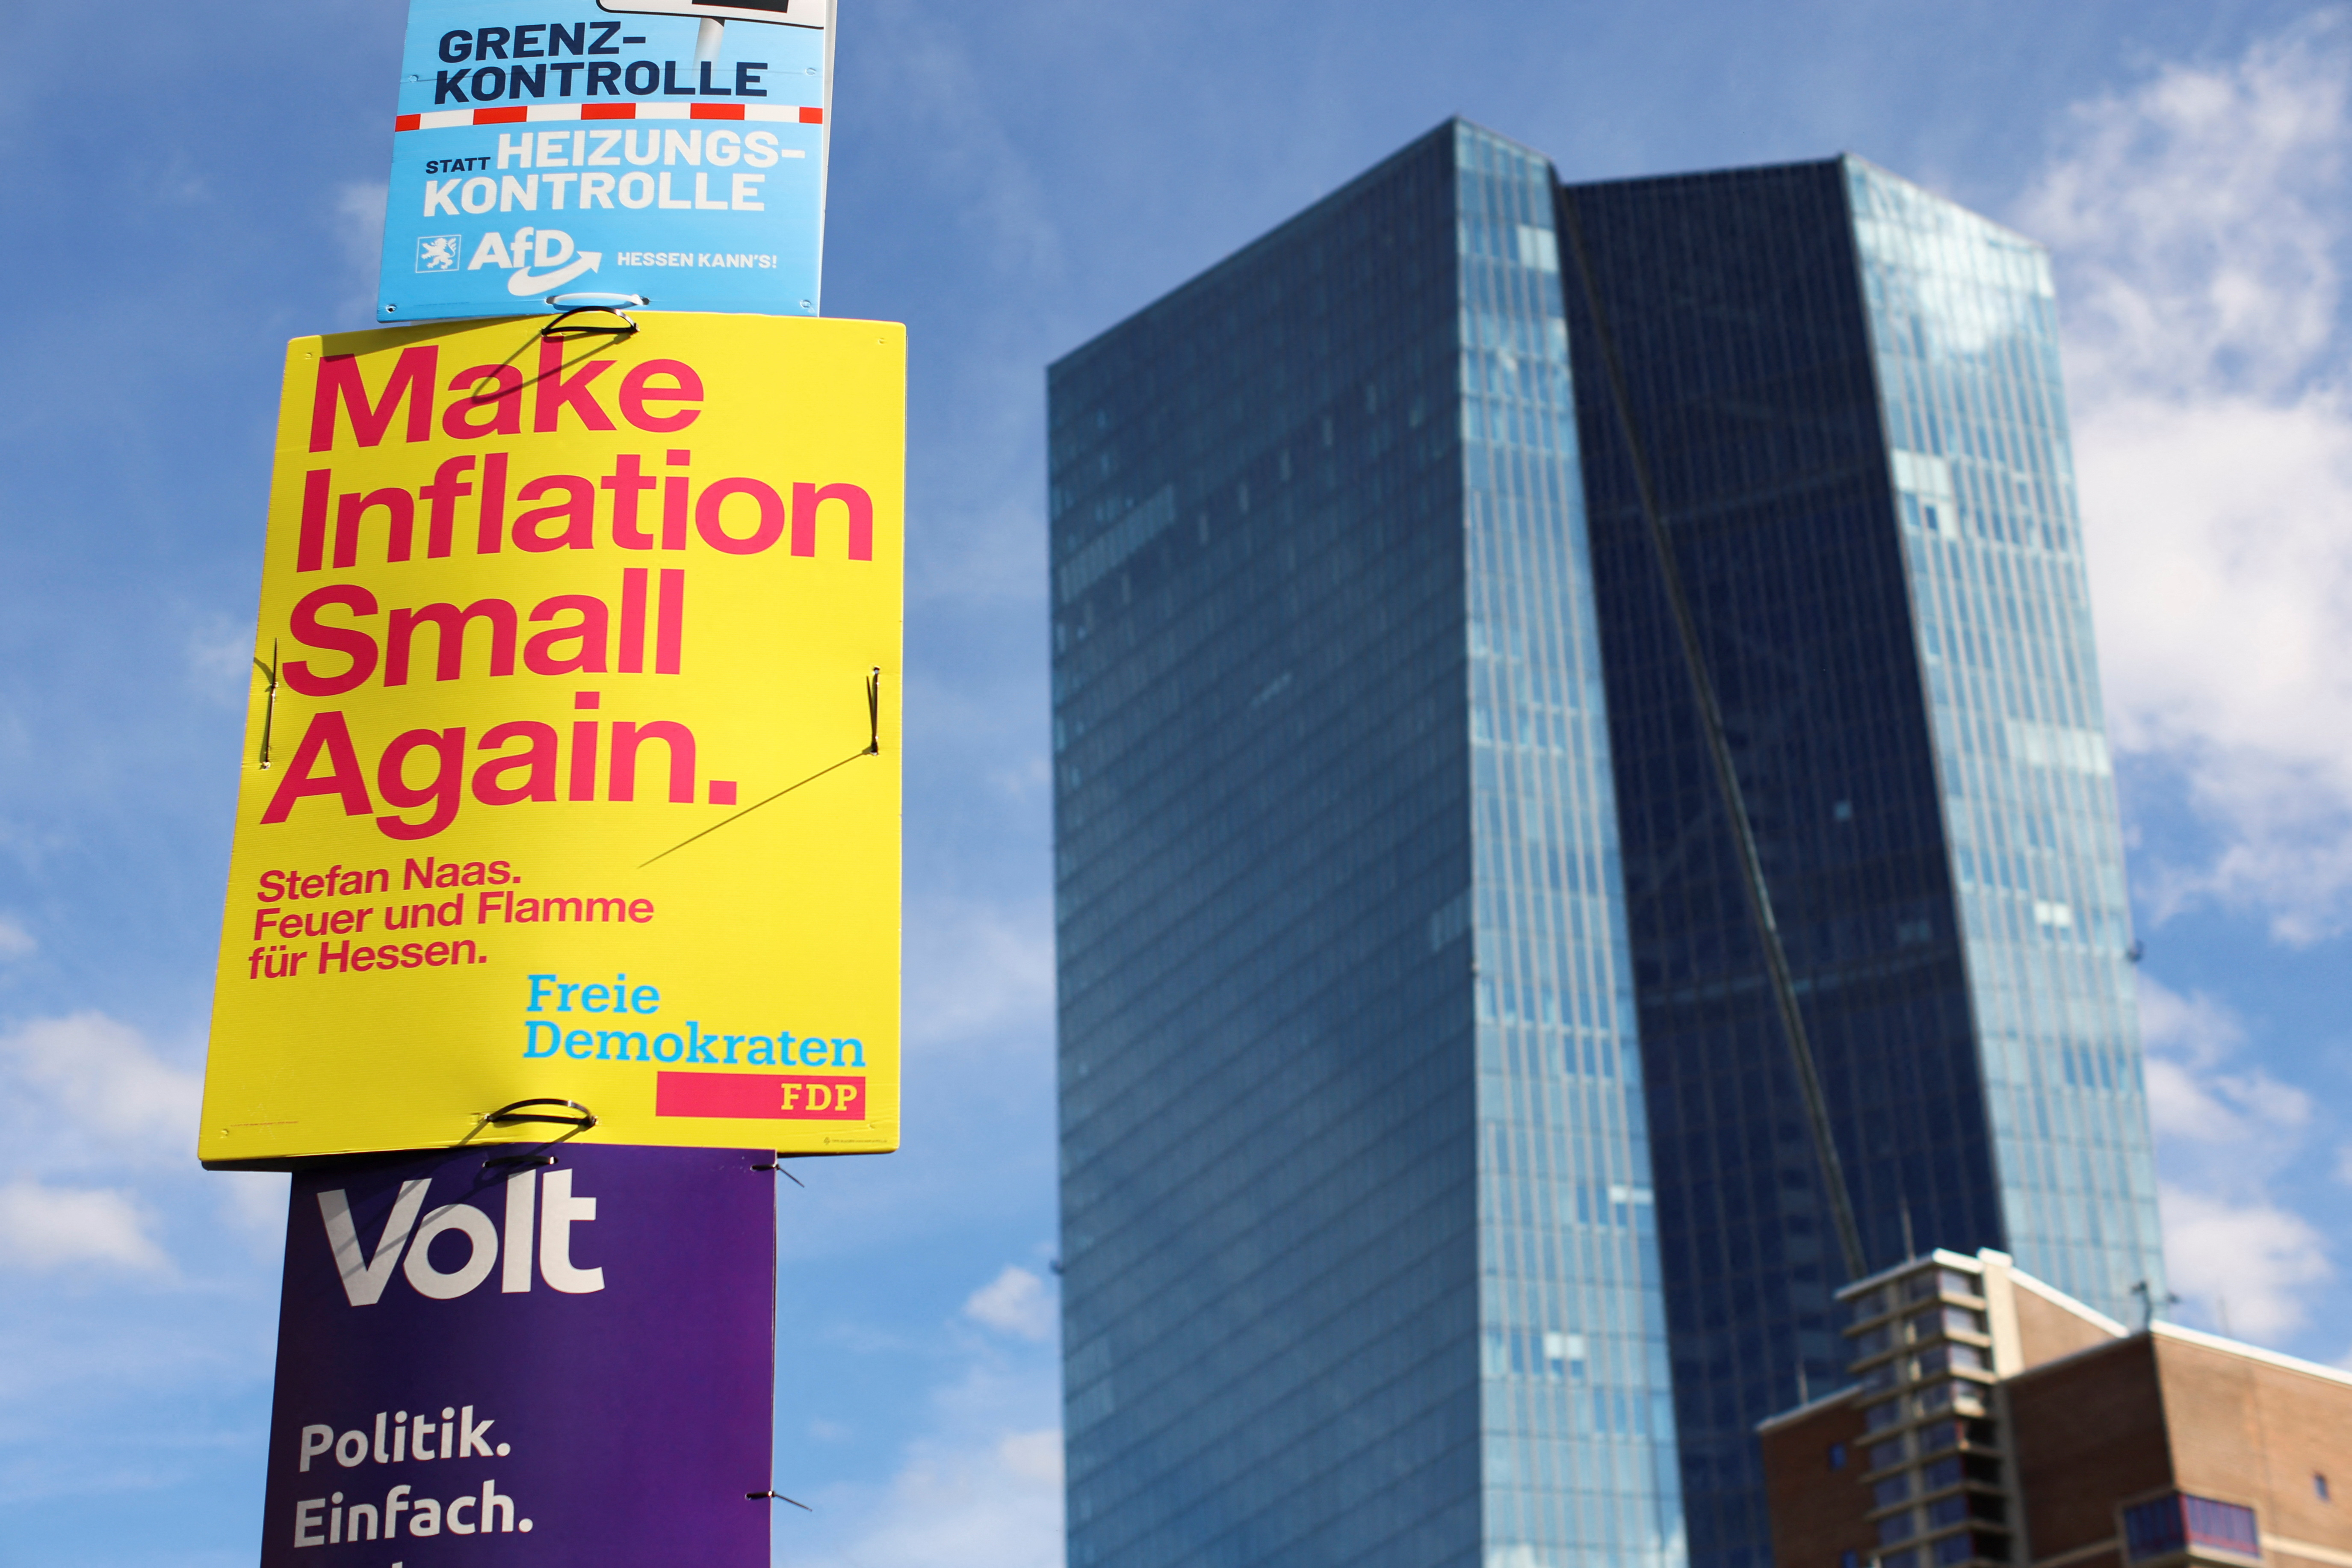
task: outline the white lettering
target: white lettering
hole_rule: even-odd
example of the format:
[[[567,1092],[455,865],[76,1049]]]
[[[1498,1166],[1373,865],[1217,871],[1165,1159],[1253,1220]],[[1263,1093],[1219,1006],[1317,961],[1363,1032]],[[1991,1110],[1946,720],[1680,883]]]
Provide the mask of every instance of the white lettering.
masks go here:
[[[571,1262],[571,1226],[576,1223],[590,1223],[595,1219],[597,1199],[572,1195],[572,1172],[567,1169],[550,1170],[544,1180],[540,1241],[540,1274],[553,1289],[567,1293],[591,1293],[604,1289],[603,1268],[577,1268]]]
[[[353,1307],[373,1305],[380,1298],[421,1209],[429,1184],[426,1179],[403,1182],[372,1259],[362,1255],[344,1190],[321,1190],[317,1198],[330,1243],[348,1300]]]
[[[497,1230],[488,1215],[470,1205],[459,1203],[441,1206],[425,1215],[402,1268],[407,1280],[422,1295],[433,1300],[453,1300],[469,1292],[486,1279],[496,1262],[499,1245]],[[434,1238],[448,1231],[463,1232],[469,1243],[467,1258],[458,1269],[446,1274],[436,1268],[429,1257]]]
[[[510,268],[516,265],[509,257],[503,237],[497,231],[493,230],[485,234],[468,265],[468,270],[492,266],[503,268]]]
[[[529,1292],[531,1279],[531,1247],[538,1171],[527,1168],[509,1177],[507,1184],[504,1237],[504,1266],[501,1280],[502,1293]]]

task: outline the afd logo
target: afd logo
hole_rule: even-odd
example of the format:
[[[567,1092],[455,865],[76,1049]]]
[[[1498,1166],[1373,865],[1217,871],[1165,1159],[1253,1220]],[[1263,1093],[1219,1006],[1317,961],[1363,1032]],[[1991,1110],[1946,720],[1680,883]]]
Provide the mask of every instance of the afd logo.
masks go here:
[[[578,250],[571,234],[560,229],[524,227],[509,238],[497,230],[488,231],[477,245],[467,265],[467,271],[491,267],[509,271],[506,285],[510,295],[518,298],[533,297],[600,268],[602,252]]]
[[[572,1226],[596,1220],[597,1199],[573,1195],[572,1170],[529,1170],[512,1175],[505,1182],[503,1227],[481,1208],[460,1201],[425,1210],[431,1179],[404,1181],[372,1255],[362,1250],[344,1189],[321,1190],[317,1200],[346,1298],[353,1308],[378,1303],[396,1267],[417,1294],[438,1301],[464,1297],[499,1270],[502,1293],[526,1293],[533,1288],[534,1231],[538,1278],[554,1290],[579,1295],[604,1289],[603,1268],[578,1268],[572,1261]],[[434,1242],[446,1234],[464,1238],[464,1261],[453,1269],[439,1268],[432,1257]]]

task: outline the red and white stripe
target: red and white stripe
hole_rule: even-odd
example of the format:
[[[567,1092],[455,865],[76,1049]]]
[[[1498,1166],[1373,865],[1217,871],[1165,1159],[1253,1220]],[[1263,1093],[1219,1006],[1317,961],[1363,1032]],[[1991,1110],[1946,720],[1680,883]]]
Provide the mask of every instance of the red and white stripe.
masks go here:
[[[824,124],[824,111],[821,107],[753,104],[622,102],[618,103],[567,103],[428,111],[396,116],[395,132],[471,126],[587,121],[725,121]]]

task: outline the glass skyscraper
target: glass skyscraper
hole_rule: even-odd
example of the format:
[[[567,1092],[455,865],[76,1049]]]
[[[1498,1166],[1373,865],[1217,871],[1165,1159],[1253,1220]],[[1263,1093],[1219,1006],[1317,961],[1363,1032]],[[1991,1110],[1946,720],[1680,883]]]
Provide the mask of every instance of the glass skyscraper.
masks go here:
[[[1069,1544],[1073,1565],[1354,1563],[1414,1568],[1678,1563],[1680,1510],[1597,637],[1581,515],[1548,164],[1470,126],[1447,126],[1052,369],[1052,538]]]
[[[1721,1565],[1762,1563],[1752,1423],[1840,1376],[1830,1297],[1843,1277],[1658,591],[1609,382],[1591,363],[1595,299],[1629,368],[1629,408],[1697,610],[1874,1267],[1927,1246],[2008,1246],[2025,1267],[2110,1310],[2158,1269],[2114,810],[2098,721],[2042,258],[2015,237],[1854,161],[1563,190],[1539,154],[1453,122],[1052,367],[1051,507],[1069,1546],[1072,1564]]]
[[[2118,826],[2101,715],[2046,254],[2029,241],[1853,158],[1565,188],[1559,198],[1588,267],[1565,289],[1602,635],[1692,1563],[1698,1568],[1763,1568],[1769,1537],[1754,1422],[1845,1381],[1830,1294],[1845,1282],[1821,1176],[1635,487],[1625,428],[1628,411],[1702,637],[1871,1268],[1934,1247],[2010,1250],[2022,1267],[2120,1320],[2135,1317],[2134,1285],[2163,1289]],[[1600,354],[1605,332],[1622,363],[1628,409],[1620,410]]]

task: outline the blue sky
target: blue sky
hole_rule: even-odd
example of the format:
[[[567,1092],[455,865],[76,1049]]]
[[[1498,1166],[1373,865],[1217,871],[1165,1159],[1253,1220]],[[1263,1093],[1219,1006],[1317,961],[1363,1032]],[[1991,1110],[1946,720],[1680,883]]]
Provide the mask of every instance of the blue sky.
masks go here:
[[[1042,365],[1456,111],[1549,153],[1571,179],[1857,153],[2025,229],[2056,247],[2110,717],[2131,848],[2171,1264],[2184,1319],[2330,1363],[2352,1354],[2339,1283],[2352,1262],[2351,827],[2352,393],[2345,384],[2352,16],[2293,4],[2174,3],[1348,5],[1212,7],[844,0],[826,301],[830,313],[905,320],[911,342],[907,1150],[887,1159],[826,1163],[785,1189],[777,1484],[818,1510],[778,1517],[778,1562],[861,1568],[1058,1563]],[[391,3],[13,7],[0,122],[0,195],[14,267],[0,408],[0,1563],[163,1565],[247,1562],[257,1539],[283,1180],[198,1173],[191,1145],[282,340],[367,322],[403,8]]]

